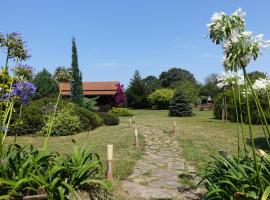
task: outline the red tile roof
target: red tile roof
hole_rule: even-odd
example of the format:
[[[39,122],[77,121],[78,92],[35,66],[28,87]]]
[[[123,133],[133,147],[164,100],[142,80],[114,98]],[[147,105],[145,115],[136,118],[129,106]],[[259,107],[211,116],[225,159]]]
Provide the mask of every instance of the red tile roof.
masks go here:
[[[107,95],[115,95],[117,87],[115,86],[120,82],[116,81],[111,81],[109,82],[83,82],[83,94],[86,95],[92,96]],[[61,95],[64,96],[70,96],[70,85],[66,83],[62,83],[60,84],[61,90]]]

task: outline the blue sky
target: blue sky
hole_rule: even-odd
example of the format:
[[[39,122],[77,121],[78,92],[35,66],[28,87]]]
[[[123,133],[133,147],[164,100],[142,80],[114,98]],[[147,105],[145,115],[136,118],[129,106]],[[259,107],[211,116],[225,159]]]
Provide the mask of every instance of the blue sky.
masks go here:
[[[163,71],[173,67],[185,68],[193,73],[198,81],[202,82],[209,73],[220,73],[222,69],[221,61],[222,51],[220,46],[215,46],[209,39],[203,38],[207,33],[206,25],[210,20],[211,15],[215,12],[220,11],[231,13],[240,7],[246,12],[247,29],[257,34],[263,33],[266,39],[270,39],[270,0],[251,1],[243,0],[135,0],[106,0],[45,0],[41,1],[31,0],[24,1],[18,0],[1,2],[1,15],[0,32],[6,33],[15,31],[20,32],[26,41],[32,56],[28,63],[38,70],[45,67],[52,73],[57,66],[71,66],[71,40],[74,35],[76,39],[79,59],[79,65],[82,72],[84,81],[101,81],[118,80],[127,85],[135,70],[138,69],[144,77],[148,75],[158,75]],[[268,48],[259,59],[248,67],[249,71],[258,70],[270,73],[270,52]],[[0,65],[3,65],[3,56],[0,56]]]

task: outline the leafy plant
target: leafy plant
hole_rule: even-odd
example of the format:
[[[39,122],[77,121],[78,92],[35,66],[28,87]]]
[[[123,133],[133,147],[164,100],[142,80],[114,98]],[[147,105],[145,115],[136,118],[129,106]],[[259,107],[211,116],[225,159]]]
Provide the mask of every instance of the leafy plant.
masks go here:
[[[174,90],[172,89],[162,88],[164,89],[159,89],[150,94],[147,98],[150,104],[155,108],[161,109],[165,109],[168,108],[169,104],[172,99],[174,94]]]
[[[75,114],[75,108],[74,104],[70,103],[69,103],[66,107],[61,110],[57,112],[54,118],[54,121],[51,128],[51,135],[54,136],[60,136],[71,135],[77,133],[82,130],[83,127],[82,126],[80,122],[80,118],[76,115]],[[48,118],[47,122],[48,121],[44,127],[42,129],[40,133],[43,135],[45,135],[49,132],[51,118],[53,117],[53,114],[50,114],[47,116]]]
[[[213,157],[214,161],[208,164],[205,169],[202,176],[203,178],[203,182],[208,192],[204,199],[257,199],[263,195],[267,196],[268,188],[267,188],[270,184],[270,158],[267,154],[262,151],[264,155],[262,158],[258,158],[258,164],[260,168],[260,173],[262,178],[264,191],[258,186],[258,179],[256,170],[254,168],[254,162],[251,158],[247,157],[240,159],[240,161],[238,157],[221,157],[223,156]]]
[[[115,115],[108,113],[101,113],[103,112],[99,113],[99,116],[103,119],[103,123],[108,126],[112,126],[120,124],[119,123],[119,117]]]
[[[109,111],[109,113],[114,115],[126,117],[124,116],[133,116],[134,114],[130,109],[126,108],[111,108],[113,109]]]

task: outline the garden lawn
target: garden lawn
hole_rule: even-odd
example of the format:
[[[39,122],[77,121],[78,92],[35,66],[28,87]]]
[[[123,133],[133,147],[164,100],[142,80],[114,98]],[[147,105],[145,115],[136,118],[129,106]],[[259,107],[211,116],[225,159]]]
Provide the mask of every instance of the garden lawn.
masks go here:
[[[70,136],[50,137],[49,144],[49,150],[58,152],[61,154],[69,154],[72,150],[72,138],[76,141],[79,146],[88,146],[93,150],[91,151],[99,154],[104,165],[104,170],[106,167],[106,162],[107,144],[114,144],[114,176],[116,180],[120,180],[126,178],[133,171],[133,167],[135,163],[140,157],[142,153],[143,149],[143,139],[140,135],[141,145],[141,149],[136,149],[133,145],[133,140],[134,130],[122,125],[118,125],[116,126],[104,126],[100,127],[95,130],[88,132],[83,132],[76,135]],[[40,149],[44,143],[45,137],[41,137],[19,136],[17,139],[17,143],[23,145],[28,145],[32,144]],[[7,137],[7,143],[11,143],[14,141],[14,137]]]
[[[211,159],[210,155],[217,155],[220,149],[226,150],[230,154],[237,154],[237,134],[236,123],[227,122],[225,123],[220,120],[214,119],[211,111],[201,111],[194,109],[195,116],[191,117],[168,117],[168,110],[134,110],[136,117],[136,121],[137,123],[158,128],[162,130],[168,134],[172,134],[173,121],[175,120],[177,125],[176,128],[176,138],[179,143],[184,151],[184,155],[186,160],[193,161],[200,171],[206,163]],[[262,138],[264,135],[260,126],[254,126],[254,130],[258,147],[264,143]],[[245,127],[246,132],[249,130],[246,124]],[[247,141],[249,138],[249,134],[247,134]],[[243,146],[242,139],[241,141],[241,146]],[[251,145],[247,145],[249,149]]]

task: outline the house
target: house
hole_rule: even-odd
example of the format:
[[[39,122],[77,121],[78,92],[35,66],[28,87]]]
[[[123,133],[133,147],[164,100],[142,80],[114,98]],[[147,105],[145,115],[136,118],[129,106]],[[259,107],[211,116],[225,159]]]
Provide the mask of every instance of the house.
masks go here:
[[[116,93],[117,89],[116,85],[120,82],[118,81],[111,81],[107,82],[83,82],[83,91],[84,97],[91,98],[99,96],[97,97],[99,97],[97,101],[99,105],[113,105],[114,103],[114,96]],[[66,83],[62,83],[60,84],[61,92],[61,96],[66,97],[70,97],[70,91],[71,93],[70,84]]]

